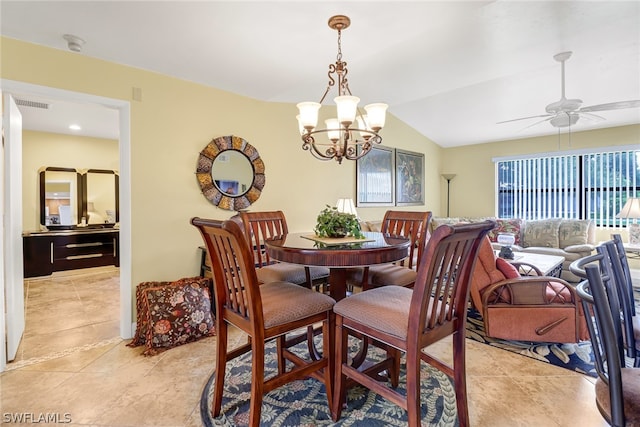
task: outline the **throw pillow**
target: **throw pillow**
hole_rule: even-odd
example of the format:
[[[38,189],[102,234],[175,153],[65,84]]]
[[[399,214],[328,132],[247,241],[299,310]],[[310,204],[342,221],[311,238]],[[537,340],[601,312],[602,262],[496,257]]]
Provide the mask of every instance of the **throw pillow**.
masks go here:
[[[489,238],[492,242],[497,242],[497,237],[499,233],[510,233],[514,234],[515,238],[515,245],[520,245],[521,237],[522,219],[518,218],[511,219],[496,219],[496,228],[492,229],[488,234]]]
[[[588,243],[588,230],[591,222],[586,220],[579,220],[565,219],[560,223],[559,230],[559,247],[563,248],[574,245],[583,245]]]
[[[143,355],[153,355],[168,349],[209,336],[215,335],[215,325],[211,307],[211,282],[210,278],[195,277],[182,279],[174,282],[145,282],[140,285],[136,295],[142,299],[137,302],[138,311],[138,324],[136,336],[129,346],[145,344],[147,348]]]
[[[139,283],[136,289],[136,329],[135,334],[131,342],[126,345],[130,347],[136,347],[145,344],[147,327],[148,327],[148,311],[144,296],[144,291],[151,287],[169,286],[171,282],[166,281],[160,282],[143,282]]]
[[[498,257],[496,260],[496,266],[504,275],[506,279],[513,279],[518,278],[521,276],[516,267],[507,261],[503,259]]]
[[[524,224],[522,240],[522,247],[540,247],[559,248],[559,226],[562,219],[547,219],[545,220],[536,220],[526,221]]]

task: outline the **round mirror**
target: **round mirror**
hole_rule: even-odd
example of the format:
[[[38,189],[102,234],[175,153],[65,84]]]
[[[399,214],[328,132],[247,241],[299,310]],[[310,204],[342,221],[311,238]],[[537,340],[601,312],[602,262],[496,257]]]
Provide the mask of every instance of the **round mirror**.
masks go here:
[[[239,211],[247,208],[258,199],[265,184],[264,164],[255,148],[244,139],[236,136],[224,136],[213,139],[200,153],[196,173],[197,178],[203,194],[211,203],[222,209]]]
[[[253,167],[250,161],[244,154],[237,151],[227,150],[220,153],[213,162],[211,173],[214,184],[224,195],[232,197],[245,194],[249,189],[253,181]]]

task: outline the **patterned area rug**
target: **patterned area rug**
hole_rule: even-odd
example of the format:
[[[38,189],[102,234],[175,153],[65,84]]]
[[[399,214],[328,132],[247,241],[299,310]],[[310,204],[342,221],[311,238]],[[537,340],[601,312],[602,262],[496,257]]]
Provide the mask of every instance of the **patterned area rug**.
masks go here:
[[[264,396],[261,417],[261,426],[403,426],[407,424],[406,414],[404,410],[367,389],[358,386],[350,389],[347,394],[347,407],[342,412],[341,418],[337,423],[333,423],[330,416],[324,385],[314,379],[307,379],[285,385]],[[203,426],[243,426],[248,424],[248,417],[251,375],[251,352],[232,361],[227,364],[221,417],[211,418],[211,407],[214,377],[209,379],[203,391],[200,408]],[[421,372],[422,426],[458,426],[454,392],[452,380],[441,372],[423,362]],[[275,343],[271,342],[267,347],[265,362],[266,378],[276,373]],[[383,353],[370,347],[368,359],[373,362],[381,360]],[[303,357],[308,353],[305,345],[296,348],[296,353]],[[403,363],[399,391],[404,392],[405,379]],[[353,342],[351,351],[356,352]]]
[[[483,322],[479,313],[474,309],[469,309],[467,321],[467,338],[486,344],[555,365],[561,367],[594,377],[597,377],[594,364],[594,358],[590,341],[566,344],[529,342],[505,340],[488,337],[485,334]]]

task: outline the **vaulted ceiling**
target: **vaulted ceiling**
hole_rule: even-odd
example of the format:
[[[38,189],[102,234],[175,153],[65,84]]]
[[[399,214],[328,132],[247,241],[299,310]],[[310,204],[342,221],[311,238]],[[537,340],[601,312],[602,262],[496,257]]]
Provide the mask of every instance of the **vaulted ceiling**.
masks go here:
[[[1,35],[67,51],[63,34],[73,34],[85,40],[81,54],[189,80],[260,100],[279,102],[319,101],[327,84],[328,65],[337,59],[337,33],[326,25],[330,16],[343,13],[351,18],[351,26],[342,33],[342,55],[348,65],[351,91],[365,103],[387,102],[391,113],[442,147],[448,147],[558,133],[558,129],[540,117],[498,124],[511,119],[546,115],[545,106],[561,99],[561,67],[553,55],[569,50],[574,53],[566,63],[566,98],[579,98],[585,106],[640,99],[640,1],[631,1],[307,1],[5,1],[0,2]],[[575,131],[640,123],[640,108],[592,112],[601,117],[582,116],[570,131]],[[60,124],[61,117],[44,117],[78,105],[62,105],[47,112],[22,107],[26,127],[38,128],[45,119]],[[297,126],[294,119],[284,125]]]

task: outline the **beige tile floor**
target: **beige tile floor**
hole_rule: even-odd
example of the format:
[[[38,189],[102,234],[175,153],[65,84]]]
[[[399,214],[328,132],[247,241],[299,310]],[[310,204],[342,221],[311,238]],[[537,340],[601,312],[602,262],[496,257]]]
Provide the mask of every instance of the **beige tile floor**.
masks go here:
[[[199,400],[202,389],[214,366],[215,338],[209,338],[173,349],[152,357],[141,356],[142,348],[129,348],[118,336],[118,274],[116,268],[101,268],[66,274],[56,274],[50,278],[26,281],[27,326],[17,359],[8,365],[8,370],[0,375],[0,424],[7,421],[7,414],[28,414],[55,413],[62,419],[68,413],[71,426],[200,426]],[[575,426],[594,427],[606,425],[595,407],[593,379],[570,371],[469,340],[467,344],[468,385],[471,422],[473,426],[509,427],[518,426]],[[432,353],[450,361],[450,341],[446,340],[430,347]],[[232,342],[239,343],[242,338],[239,332],[231,335]]]

